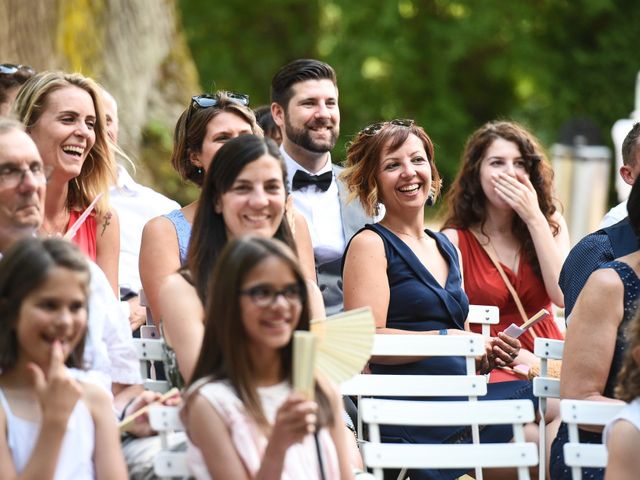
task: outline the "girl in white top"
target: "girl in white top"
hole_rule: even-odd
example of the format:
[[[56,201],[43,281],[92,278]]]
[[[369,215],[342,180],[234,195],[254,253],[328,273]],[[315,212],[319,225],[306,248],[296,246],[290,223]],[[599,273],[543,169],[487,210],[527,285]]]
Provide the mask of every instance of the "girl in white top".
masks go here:
[[[351,468],[346,457],[348,437],[342,422],[342,400],[338,393],[324,384],[316,389],[316,402],[291,391],[292,335],[296,329],[309,329],[309,308],[304,277],[293,252],[278,240],[254,237],[244,237],[232,241],[224,248],[217,262],[208,292],[208,303],[205,315],[205,332],[201,351],[186,398],[183,416],[190,442],[189,451],[190,468],[197,479],[341,479],[352,478]],[[316,450],[315,434],[317,432],[319,457]]]
[[[615,390],[616,397],[629,403],[606,427],[603,434],[603,438],[608,450],[608,462],[605,474],[605,480],[636,480],[640,471],[640,457],[638,447],[640,443],[640,311],[635,316],[629,324],[627,332],[628,344],[623,365],[618,377],[618,384]]]
[[[108,393],[99,386],[82,383],[71,378],[66,367],[81,367],[87,323],[87,298],[89,282],[89,266],[77,247],[62,239],[42,239],[30,238],[17,242],[0,262],[0,395],[0,479],[11,479],[126,479],[127,474],[119,443],[118,433]]]

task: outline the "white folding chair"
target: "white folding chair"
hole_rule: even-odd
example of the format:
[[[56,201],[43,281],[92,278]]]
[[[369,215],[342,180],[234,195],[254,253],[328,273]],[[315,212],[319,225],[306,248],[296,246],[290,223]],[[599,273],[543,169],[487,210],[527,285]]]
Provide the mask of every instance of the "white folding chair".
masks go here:
[[[607,463],[607,451],[604,444],[590,444],[580,443],[578,425],[584,425],[605,426],[626,404],[592,401],[562,399],[560,405],[562,421],[566,423],[568,428],[569,440],[563,447],[565,464],[572,468],[572,479],[577,480],[582,479],[582,467],[594,467],[605,468]]]
[[[528,467],[538,464],[536,444],[525,442],[524,425],[534,420],[533,403],[529,400],[513,400],[476,402],[468,401],[429,402],[370,399],[363,399],[361,406],[363,420],[369,425],[370,441],[363,445],[364,460],[367,467],[373,468],[375,479],[383,480],[383,468],[415,468],[456,469],[463,468],[480,470],[486,468],[517,467],[519,480],[530,480]],[[489,425],[512,424],[514,432],[514,441],[509,443],[496,443],[476,445],[462,444],[394,444],[381,442],[379,425],[429,426],[467,426],[476,424]]]
[[[372,356],[406,356],[410,357],[453,356],[461,356],[465,357],[467,375],[380,375],[368,374],[358,375],[340,385],[342,395],[357,396],[359,405],[361,397],[368,396],[403,397],[455,396],[467,397],[470,402],[476,401],[478,396],[484,396],[487,391],[487,378],[482,375],[476,375],[475,366],[475,358],[485,353],[484,340],[481,336],[465,335],[440,336],[436,335],[375,335],[372,352]],[[475,445],[480,442],[478,422],[472,425],[472,437]],[[358,438],[363,439],[362,418],[358,408]],[[476,479],[482,479],[482,473],[480,469],[476,473]],[[405,471],[401,471],[399,478],[403,478]]]
[[[496,306],[474,305],[469,305],[469,312],[467,318],[467,322],[471,324],[480,324],[482,329],[482,334],[485,338],[490,336],[490,326],[499,323],[499,308]]]
[[[540,462],[539,479],[544,480],[546,472],[546,438],[545,417],[547,410],[547,398],[560,398],[560,379],[548,376],[548,362],[550,359],[561,360],[563,355],[564,341],[537,337],[534,342],[534,354],[540,358],[540,375],[533,379],[533,393],[539,400],[540,423],[539,424],[539,456]]]
[[[169,450],[168,436],[170,433],[185,430],[179,416],[179,407],[175,406],[151,405],[148,413],[150,427],[160,435],[162,448],[154,459],[154,473],[158,476],[163,478],[184,477],[190,476],[189,469],[187,463],[187,455],[186,451],[180,452],[176,452]]]
[[[144,380],[144,387],[149,390],[164,393],[172,387],[167,380],[157,380],[155,377],[155,370],[153,367],[153,361],[164,362],[168,360],[164,347],[164,339],[158,339],[134,338],[133,343],[137,353],[140,364],[141,375]]]

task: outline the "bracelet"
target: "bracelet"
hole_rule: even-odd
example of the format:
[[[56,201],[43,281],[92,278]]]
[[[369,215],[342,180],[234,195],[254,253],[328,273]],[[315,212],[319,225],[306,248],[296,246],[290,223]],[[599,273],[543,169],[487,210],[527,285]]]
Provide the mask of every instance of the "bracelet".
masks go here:
[[[118,420],[121,421],[126,417],[126,411],[128,407],[132,404],[137,397],[138,396],[134,396],[126,403],[121,412],[119,416]]]
[[[446,329],[440,329],[439,331],[439,335],[448,335],[448,330]]]

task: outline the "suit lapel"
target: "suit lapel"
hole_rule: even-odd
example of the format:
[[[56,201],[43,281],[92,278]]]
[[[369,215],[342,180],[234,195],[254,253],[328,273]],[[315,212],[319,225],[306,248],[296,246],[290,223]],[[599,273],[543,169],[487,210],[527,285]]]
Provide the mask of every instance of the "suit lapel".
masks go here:
[[[357,199],[348,203],[349,193],[347,185],[338,177],[343,168],[334,164],[332,168],[338,191],[340,206],[341,221],[346,242],[348,242],[365,224],[374,222],[373,218],[366,215],[362,207]]]

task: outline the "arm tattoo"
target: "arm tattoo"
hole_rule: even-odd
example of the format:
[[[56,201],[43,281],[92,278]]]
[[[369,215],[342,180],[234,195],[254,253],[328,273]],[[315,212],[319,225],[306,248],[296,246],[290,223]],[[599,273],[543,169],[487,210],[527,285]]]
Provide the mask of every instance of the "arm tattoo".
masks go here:
[[[107,226],[111,224],[111,220],[110,222],[112,216],[111,212],[107,212],[104,217],[104,220],[102,224],[101,236],[103,236],[107,227]]]

